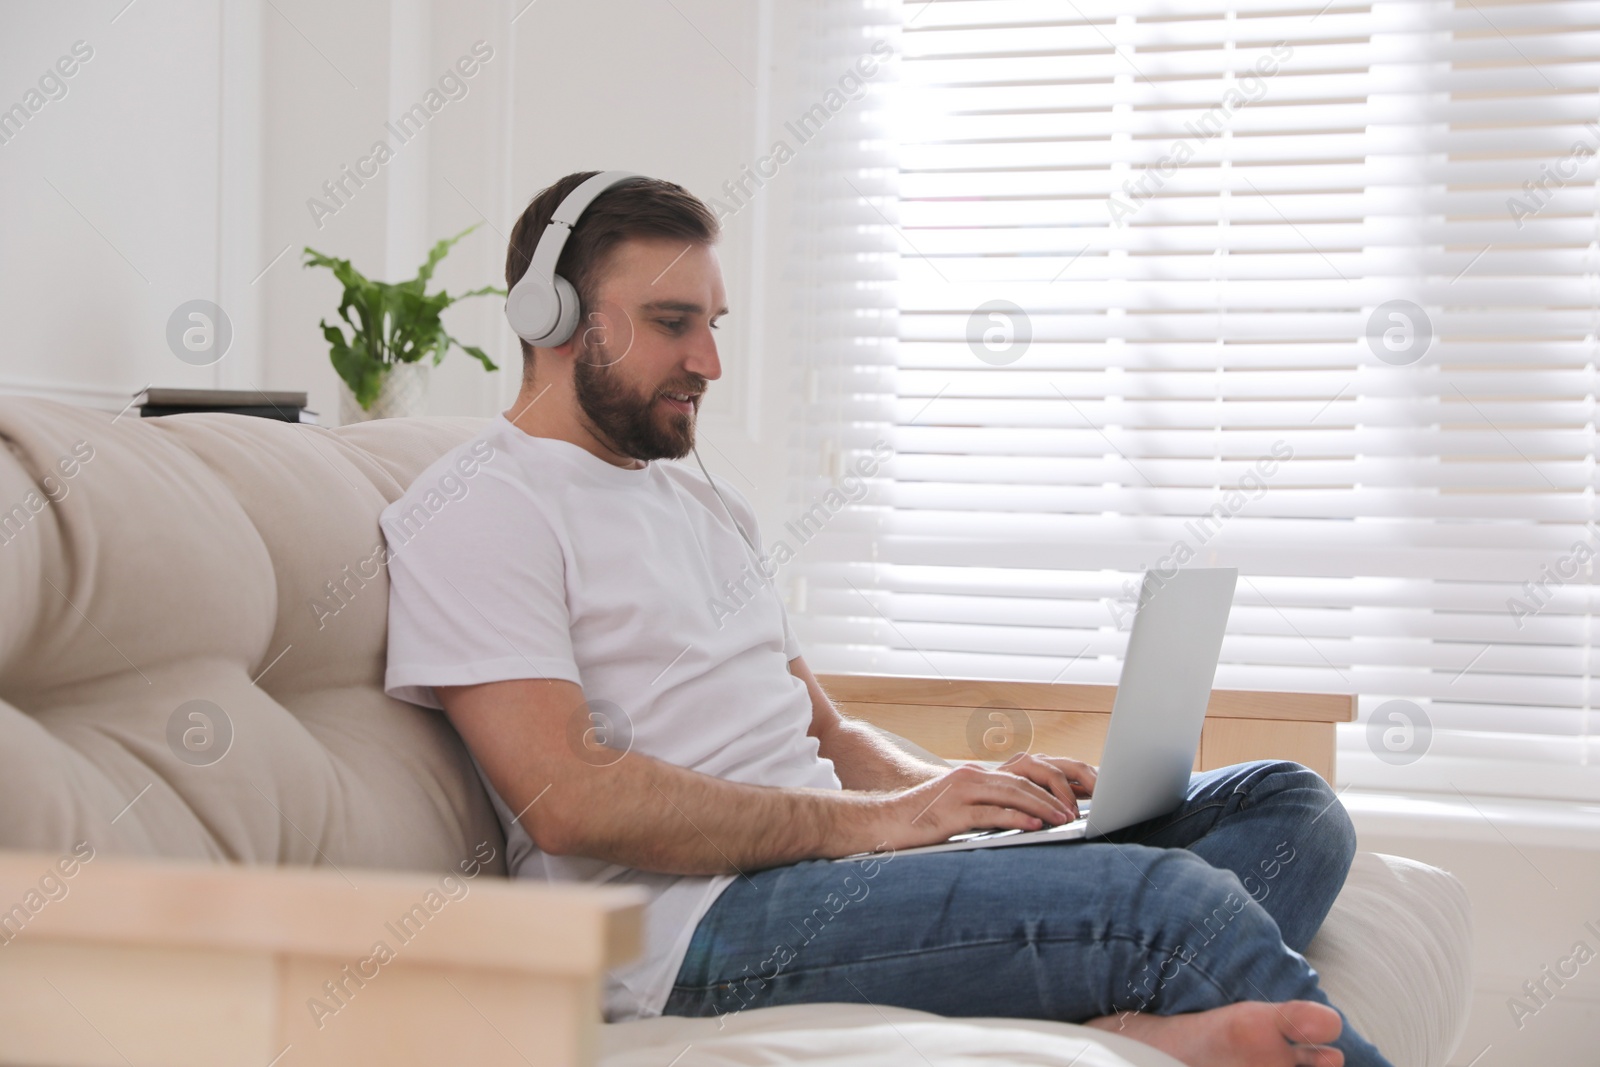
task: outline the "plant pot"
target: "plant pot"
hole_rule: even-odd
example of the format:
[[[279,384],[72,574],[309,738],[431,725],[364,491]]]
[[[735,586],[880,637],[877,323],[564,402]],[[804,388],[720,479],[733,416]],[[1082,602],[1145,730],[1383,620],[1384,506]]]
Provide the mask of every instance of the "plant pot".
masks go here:
[[[417,416],[426,414],[427,402],[427,389],[431,364],[425,361],[394,364],[384,373],[380,390],[370,409],[362,409],[348,385],[340,381],[340,422],[345,425],[381,418]]]

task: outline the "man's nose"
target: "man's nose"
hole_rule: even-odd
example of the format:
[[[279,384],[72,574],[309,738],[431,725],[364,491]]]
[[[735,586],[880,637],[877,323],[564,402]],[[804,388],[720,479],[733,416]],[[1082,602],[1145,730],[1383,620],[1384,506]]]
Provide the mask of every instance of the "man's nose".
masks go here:
[[[714,332],[707,326],[696,333],[689,343],[689,353],[684,365],[685,370],[698,375],[708,380],[718,380],[721,375],[721,367]]]

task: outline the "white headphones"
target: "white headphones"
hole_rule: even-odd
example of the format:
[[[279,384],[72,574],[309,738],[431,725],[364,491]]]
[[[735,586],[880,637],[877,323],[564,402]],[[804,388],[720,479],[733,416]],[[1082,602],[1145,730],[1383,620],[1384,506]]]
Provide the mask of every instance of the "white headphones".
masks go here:
[[[554,271],[567,239],[583,212],[598,196],[619,183],[643,176],[627,171],[604,171],[586,179],[562,200],[537,243],[527,269],[508,295],[505,307],[508,320],[515,333],[529,344],[541,347],[555,347],[567,341],[576,329],[581,313],[579,297],[571,283]]]

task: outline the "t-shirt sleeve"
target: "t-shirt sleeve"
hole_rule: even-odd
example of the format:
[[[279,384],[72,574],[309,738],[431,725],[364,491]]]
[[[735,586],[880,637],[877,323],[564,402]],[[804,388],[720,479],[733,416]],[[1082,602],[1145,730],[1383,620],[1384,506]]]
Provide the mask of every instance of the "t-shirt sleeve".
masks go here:
[[[389,695],[428,707],[441,708],[433,686],[474,684],[524,678],[554,678],[582,684],[572,649],[562,544],[545,516],[520,487],[485,469],[466,497],[454,501],[436,497],[437,511],[429,511],[427,499],[386,510],[381,521],[389,552],[389,630],[385,690]]]

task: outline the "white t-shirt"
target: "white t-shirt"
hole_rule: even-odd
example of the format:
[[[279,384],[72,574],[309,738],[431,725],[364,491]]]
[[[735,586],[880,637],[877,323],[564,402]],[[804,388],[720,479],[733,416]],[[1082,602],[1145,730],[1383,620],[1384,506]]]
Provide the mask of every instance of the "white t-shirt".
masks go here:
[[[582,685],[590,716],[576,708],[567,736],[578,752],[584,728],[598,731],[593,740],[729,780],[785,787],[840,788],[839,779],[808,733],[812,712],[808,691],[787,669],[800,650],[779,598],[702,474],[687,463],[656,461],[634,470],[617,467],[566,441],[530,436],[501,415],[477,437],[437,460],[381,516],[391,581],[386,692],[413,703],[440,709],[432,687],[528,678],[561,678]],[[515,877],[643,886],[649,889],[643,957],[606,975],[605,1017],[613,1021],[661,1013],[697,923],[734,876],[676,876],[540,851],[484,778],[507,838],[509,867]],[[718,484],[740,523],[759,546],[753,509],[729,484]]]

